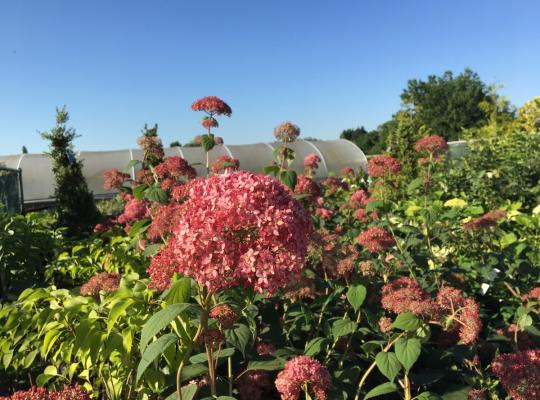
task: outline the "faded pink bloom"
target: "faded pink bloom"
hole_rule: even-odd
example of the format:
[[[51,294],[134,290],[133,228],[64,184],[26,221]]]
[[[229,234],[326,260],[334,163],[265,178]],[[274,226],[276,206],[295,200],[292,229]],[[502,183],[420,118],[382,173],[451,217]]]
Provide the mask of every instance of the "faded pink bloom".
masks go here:
[[[354,177],[355,175],[355,170],[348,166],[341,169],[340,174],[343,176],[350,176]]]
[[[129,224],[138,220],[144,219],[150,217],[150,211],[146,205],[142,200],[138,200],[134,198],[129,198],[125,206],[124,211],[121,215],[118,216],[117,221],[121,224]]]
[[[317,400],[327,400],[326,393],[331,385],[331,378],[327,369],[318,361],[308,356],[296,356],[286,363],[284,369],[279,373],[275,382],[276,387],[281,396],[281,400],[298,400],[304,387],[307,386],[309,393]]]
[[[467,344],[471,344],[477,339],[482,328],[479,305],[472,299],[464,297],[462,291],[452,287],[447,286],[441,288],[437,294],[435,315],[442,320],[446,320],[448,325],[445,330],[458,330],[459,337],[462,343]]]
[[[191,179],[196,177],[196,173],[193,167],[190,166],[188,162],[184,159],[178,156],[172,156],[167,158],[154,169],[160,180],[171,179],[178,181],[184,177]]]
[[[383,285],[382,292],[381,304],[383,308],[398,314],[406,312],[411,312],[418,315],[426,315],[430,314],[433,307],[431,299],[428,295],[415,279],[406,277],[402,277]]]
[[[79,386],[65,386],[63,390],[59,391],[50,391],[45,388],[34,386],[25,391],[18,391],[8,397],[4,397],[0,396],[0,400],[90,400],[89,396],[83,392]]]
[[[349,203],[351,207],[356,208],[362,207],[367,205],[368,204],[369,196],[364,190],[361,189],[356,191],[350,196]]]
[[[481,217],[475,218],[468,222],[463,225],[463,228],[467,230],[473,230],[488,229],[497,226],[497,222],[502,218],[506,217],[506,211],[502,210],[493,210],[495,211],[490,211],[485,214]]]
[[[427,136],[420,139],[416,142],[415,147],[416,152],[427,152],[433,155],[438,155],[444,153],[448,150],[448,145],[446,141],[443,137],[436,135],[430,135],[432,136]]]
[[[118,287],[121,279],[121,275],[117,273],[102,272],[95,275],[86,283],[80,287],[80,294],[83,296],[91,295],[92,296],[98,296],[100,291],[103,291],[107,293],[115,291]]]
[[[206,116],[204,116],[201,121],[201,125],[206,128],[218,127],[219,126],[218,122],[215,118]]]
[[[270,378],[270,374],[266,371],[258,370],[251,370],[246,372],[237,380],[237,384],[240,400],[266,400],[265,393],[268,397],[268,391],[272,389],[272,383]]]
[[[172,202],[165,205],[160,205],[157,207],[151,223],[147,231],[147,236],[152,242],[156,242],[164,238],[171,233],[173,228],[177,223],[181,215],[182,205]]]
[[[240,164],[238,159],[223,155],[218,158],[211,168],[214,173],[216,173],[226,171],[233,171],[238,170]]]
[[[271,294],[298,278],[303,267],[307,249],[308,238],[312,231],[310,216],[297,200],[293,199],[283,185],[271,177],[252,174],[245,171],[223,174],[215,174],[206,179],[198,178],[190,183],[189,196],[183,204],[182,214],[172,236],[163,250],[153,258],[148,271],[151,277],[153,287],[164,290],[168,285],[173,271],[192,277],[213,292],[237,285],[253,287],[258,292],[267,291]],[[166,262],[173,266],[163,268]]]
[[[255,347],[256,349],[257,354],[262,356],[265,355],[273,355],[277,350],[276,346],[275,345],[271,343],[261,342],[257,342]]]
[[[515,353],[499,355],[491,364],[492,371],[500,380],[503,387],[514,400],[525,400],[540,399],[540,349],[534,349]]]
[[[285,122],[276,127],[274,131],[274,135],[277,140],[287,143],[295,141],[300,134],[300,128],[296,125],[290,122]]]
[[[358,243],[359,243],[372,253],[379,253],[384,251],[390,248],[395,245],[395,241],[392,235],[383,228],[376,226],[375,227],[371,227],[359,234],[357,238]]]
[[[223,138],[219,136],[215,136],[214,138],[214,142],[216,145],[220,145],[224,144],[224,142]]]
[[[237,313],[230,305],[226,304],[220,304],[213,307],[208,315],[212,318],[218,320],[222,327],[226,329],[234,326],[240,316]]]
[[[336,213],[332,210],[328,208],[324,207],[316,207],[315,210],[315,215],[320,218],[327,221],[331,219],[334,215]]]
[[[387,155],[376,155],[371,158],[368,162],[368,173],[371,177],[378,178],[385,177],[391,175],[398,174],[401,170],[401,165],[396,158]]]
[[[308,154],[304,159],[304,167],[309,170],[315,170],[318,168],[318,164],[322,161],[320,157],[318,155],[314,154]]]
[[[540,287],[535,287],[537,288],[534,288],[527,294],[521,297],[524,302],[530,301],[534,301],[540,304]]]
[[[392,321],[390,318],[386,317],[381,317],[378,324],[379,324],[379,329],[380,329],[382,333],[386,333],[392,330]]]
[[[123,186],[124,181],[130,177],[130,175],[125,173],[120,172],[118,169],[114,168],[103,172],[102,175],[104,178],[104,182],[103,187],[105,190],[118,189]]]
[[[468,393],[468,395],[467,400],[485,400],[487,399],[486,395],[485,390],[477,389],[471,389]]]
[[[307,195],[305,198],[306,200],[311,201],[316,200],[317,197],[320,196],[321,192],[320,186],[314,180],[309,177],[305,175],[299,175],[294,189],[294,194],[301,195]]]

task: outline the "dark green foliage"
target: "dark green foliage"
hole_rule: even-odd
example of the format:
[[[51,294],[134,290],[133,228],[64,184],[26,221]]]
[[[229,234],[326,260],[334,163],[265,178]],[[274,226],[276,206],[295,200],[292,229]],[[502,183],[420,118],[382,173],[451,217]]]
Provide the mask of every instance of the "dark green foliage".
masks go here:
[[[479,202],[491,209],[501,206],[506,200],[522,202],[525,209],[531,209],[540,203],[540,135],[535,133],[515,132],[506,136],[468,142],[468,155],[462,160],[455,161],[447,176],[447,180],[451,191],[458,197],[462,192],[469,198]]]
[[[366,154],[376,154],[382,152],[384,148],[381,138],[380,132],[378,130],[368,131],[362,126],[354,129],[346,129],[341,133],[340,138],[346,139],[354,143]]]
[[[27,150],[26,146],[23,145],[21,150],[22,154],[28,154],[28,150]]]
[[[442,76],[431,75],[424,81],[415,79],[409,80],[407,87],[400,96],[406,108],[414,111],[415,118],[420,125],[424,125],[433,133],[444,137],[448,140],[457,140],[462,130],[481,126],[486,124],[489,116],[480,105],[483,102],[493,102],[492,98],[488,96],[488,87],[481,80],[478,74],[466,68],[463,73],[456,76],[450,71],[445,72]]]
[[[42,137],[50,141],[50,156],[53,160],[53,170],[56,181],[55,192],[57,216],[57,226],[67,227],[67,234],[71,236],[83,235],[89,232],[99,219],[99,213],[94,203],[93,196],[89,190],[85,179],[82,173],[82,162],[76,158],[73,152],[73,141],[77,136],[75,130],[66,126],[70,116],[64,107],[56,110],[56,126],[49,132],[41,133]]]
[[[169,147],[181,147],[181,143],[178,141],[174,141],[170,143]]]

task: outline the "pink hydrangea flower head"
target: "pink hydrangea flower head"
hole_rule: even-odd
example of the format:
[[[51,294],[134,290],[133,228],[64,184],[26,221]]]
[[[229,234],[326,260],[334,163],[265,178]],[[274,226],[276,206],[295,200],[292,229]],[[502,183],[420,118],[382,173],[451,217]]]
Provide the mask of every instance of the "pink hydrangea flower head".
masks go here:
[[[237,384],[240,400],[264,400],[268,398],[264,396],[272,389],[272,383],[270,378],[270,374],[266,371],[258,370],[250,370],[241,375],[237,380]]]
[[[45,388],[34,386],[25,391],[18,391],[8,397],[4,397],[0,396],[0,400],[90,400],[89,396],[83,392],[79,386],[66,386],[62,391],[50,391]]]
[[[117,221],[121,224],[129,224],[138,220],[144,219],[150,217],[150,211],[144,202],[134,198],[130,198],[125,205],[124,212],[118,216]]]
[[[301,195],[307,195],[305,198],[310,201],[313,201],[321,195],[321,189],[317,182],[316,182],[311,178],[305,175],[299,175],[294,189],[294,194]]]
[[[218,320],[222,327],[226,329],[234,326],[237,321],[239,317],[238,313],[228,304],[220,304],[213,307],[210,311],[209,316],[214,319]]]
[[[368,201],[369,197],[367,193],[363,190],[359,189],[352,194],[349,200],[349,203],[351,207],[356,208],[362,207],[366,205]]]
[[[433,155],[439,155],[444,153],[448,151],[448,145],[445,139],[438,135],[430,135],[432,136],[427,136],[420,139],[416,142],[415,147],[416,152],[425,152],[429,153]]]
[[[343,176],[349,176],[353,177],[355,176],[355,172],[353,168],[346,166],[341,169],[340,174]]]
[[[223,138],[219,136],[215,136],[214,138],[214,142],[216,145],[220,145],[224,144],[224,142]]]
[[[525,302],[530,301],[534,301],[540,304],[540,287],[535,287],[537,288],[534,288],[528,293],[526,295],[522,296],[522,300]]]
[[[215,118],[207,116],[204,116],[201,121],[201,125],[206,128],[218,127],[219,125],[218,121]]]
[[[388,283],[382,287],[382,291],[381,304],[383,308],[398,314],[406,312],[411,312],[418,315],[426,315],[430,314],[433,306],[431,299],[425,290],[419,284],[415,279],[407,277],[402,277]]]
[[[189,164],[186,160],[181,157],[177,156],[172,156],[166,158],[163,162],[156,166],[154,170],[160,179],[161,180],[168,178],[177,180],[182,177],[194,178],[196,174],[195,170]]]
[[[87,282],[80,287],[80,294],[83,296],[98,296],[101,290],[107,293],[117,290],[121,280],[121,275],[117,273],[102,272],[95,275]]]
[[[197,111],[202,111],[207,113],[211,116],[216,115],[224,115],[230,117],[232,113],[232,111],[229,105],[219,98],[215,96],[207,96],[197,100],[191,106],[192,110]]]
[[[316,207],[315,210],[315,215],[320,218],[326,221],[330,220],[335,215],[335,211],[325,207]]]
[[[331,386],[331,378],[327,369],[318,361],[308,356],[301,355],[293,358],[286,363],[284,369],[279,373],[275,382],[276,387],[281,396],[281,400],[298,400],[303,388],[307,385],[308,390],[315,400],[327,400],[326,393]]]
[[[468,395],[467,400],[486,400],[487,398],[485,390],[477,389],[470,389],[468,393]]]
[[[383,333],[387,333],[391,331],[392,329],[392,321],[390,318],[386,317],[381,317],[378,324],[379,326],[380,331]]]
[[[239,169],[240,164],[238,159],[233,157],[225,156],[227,155],[221,155],[216,161],[211,168],[214,173],[217,173],[227,171],[234,171]]]
[[[182,212],[182,205],[175,202],[172,202],[164,205],[159,205],[156,209],[151,223],[146,232],[148,238],[153,242],[157,242],[163,239],[172,232],[173,227],[177,224]]]
[[[113,168],[102,173],[104,180],[103,188],[106,190],[117,189],[122,188],[124,181],[130,177],[130,175],[125,173],[120,172],[117,168]]]
[[[315,170],[317,169],[319,165],[318,164],[322,161],[320,157],[318,155],[314,154],[308,154],[304,159],[304,167],[311,170]]]
[[[461,290],[448,286],[440,288],[435,302],[433,314],[440,319],[447,318],[450,325],[446,330],[458,330],[458,336],[462,343],[466,344],[470,344],[476,341],[482,328],[482,322],[480,318],[480,307],[472,298],[465,298]]]
[[[375,226],[369,228],[358,235],[357,239],[358,243],[365,247],[365,248],[372,253],[381,253],[395,245],[395,241],[392,235],[383,228],[381,227]]]
[[[274,129],[274,135],[277,140],[287,143],[293,142],[297,139],[300,134],[300,128],[296,125],[290,122],[284,122]]]
[[[376,178],[386,177],[397,174],[401,171],[401,165],[397,159],[388,155],[376,155],[371,158],[368,162],[368,173],[371,177]]]
[[[257,342],[255,347],[257,354],[262,356],[265,355],[272,355],[277,351],[277,347],[274,344],[265,342]]]
[[[531,400],[540,398],[540,348],[520,352],[500,355],[492,362],[491,367],[493,372],[499,379],[503,387],[514,400]]]
[[[244,171],[222,174],[215,174],[208,178],[199,178],[190,182],[188,197],[183,204],[183,212],[164,250],[152,259],[149,269],[153,288],[166,289],[173,271],[195,278],[199,284],[204,285],[212,292],[239,285],[251,287],[260,292],[267,290],[270,294],[298,278],[304,264],[309,236],[312,231],[310,215],[297,200],[293,199],[286,188],[278,181],[268,176],[257,175]],[[169,277],[169,281],[163,276],[162,269]],[[173,267],[164,267],[167,262]]]

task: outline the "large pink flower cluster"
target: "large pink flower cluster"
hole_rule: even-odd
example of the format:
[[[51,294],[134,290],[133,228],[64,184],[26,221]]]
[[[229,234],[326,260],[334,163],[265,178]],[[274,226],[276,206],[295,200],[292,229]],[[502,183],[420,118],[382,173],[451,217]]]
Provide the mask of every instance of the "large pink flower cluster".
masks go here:
[[[129,195],[125,197],[126,201],[124,212],[117,217],[117,222],[121,224],[129,224],[138,220],[150,217],[150,211],[144,201],[136,199]]]
[[[197,111],[203,111],[211,115],[224,115],[230,117],[232,113],[232,111],[229,105],[219,98],[215,96],[207,96],[197,100],[191,106],[192,110]]]
[[[448,149],[448,145],[445,139],[438,135],[430,135],[432,136],[427,136],[420,139],[416,142],[415,147],[416,152],[426,152],[432,155],[436,156],[445,153]]]
[[[281,400],[298,400],[303,389],[306,387],[312,396],[317,400],[326,400],[326,393],[331,385],[331,377],[327,369],[318,361],[308,356],[295,356],[286,363],[284,369],[279,373],[275,382],[276,387],[281,396]]]
[[[369,251],[372,253],[380,253],[390,248],[395,245],[395,241],[392,235],[383,228],[381,227],[375,226],[369,228],[358,235],[357,239],[358,243],[365,247]]]
[[[191,182],[189,189],[189,196],[183,205],[182,214],[164,250],[154,257],[148,270],[154,287],[164,290],[168,285],[173,271],[192,277],[213,292],[237,285],[252,287],[259,292],[267,291],[273,293],[299,277],[304,264],[309,236],[312,230],[310,215],[289,193],[283,185],[271,177],[252,174],[244,170],[232,173],[216,174],[206,179],[200,178]]]
[[[392,175],[399,173],[401,170],[401,165],[397,159],[388,155],[377,155],[368,160],[368,173],[371,177],[376,178],[386,177]]]
[[[163,205],[157,207],[151,223],[147,231],[147,236],[151,241],[156,242],[163,239],[172,232],[173,227],[176,225],[181,214],[182,205],[175,202],[170,202],[170,203]]]
[[[79,386],[70,387],[66,386],[62,391],[48,391],[46,388],[33,386],[29,390],[23,391],[18,391],[7,397],[0,396],[0,400],[90,400],[90,397],[81,390]]]
[[[299,195],[306,195],[306,200],[314,201],[321,193],[321,189],[317,182],[311,178],[305,175],[299,175],[294,189],[294,194]]]
[[[183,177],[192,178],[196,177],[196,172],[194,168],[184,159],[178,156],[172,156],[167,158],[161,163],[155,167],[155,171],[161,181],[162,180],[169,178],[177,180]]]
[[[428,294],[419,284],[415,279],[407,277],[402,277],[388,283],[382,287],[382,292],[381,303],[382,307],[397,314],[407,312],[411,312],[418,315],[427,315],[431,313],[432,309],[432,301]]]
[[[535,349],[511,354],[504,354],[497,357],[491,365],[492,371],[500,380],[503,387],[514,400],[525,400],[540,399],[540,349]]]

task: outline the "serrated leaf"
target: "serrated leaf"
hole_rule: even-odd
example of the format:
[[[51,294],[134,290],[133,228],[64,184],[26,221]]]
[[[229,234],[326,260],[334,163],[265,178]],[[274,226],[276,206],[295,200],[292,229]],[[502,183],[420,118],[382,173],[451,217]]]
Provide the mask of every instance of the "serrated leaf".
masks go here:
[[[410,370],[417,360],[420,355],[421,351],[421,343],[419,339],[415,338],[401,338],[395,342],[395,351],[397,358],[402,365],[408,370]]]
[[[365,286],[361,285],[353,285],[355,286],[350,286],[347,292],[347,298],[349,302],[357,313],[366,298],[367,292]]]
[[[366,400],[375,397],[395,392],[399,389],[397,387],[394,383],[390,382],[387,382],[380,385],[379,385],[367,393],[363,399]]]
[[[201,146],[205,152],[207,152],[211,150],[215,145],[215,141],[213,135],[212,135],[205,134],[200,136],[201,140]]]
[[[151,201],[161,204],[166,204],[168,201],[168,196],[166,192],[162,189],[160,187],[152,186],[154,187],[149,187],[145,192],[145,197]]]
[[[143,326],[141,333],[140,349],[143,354],[149,341],[158,333],[168,325],[182,313],[190,309],[194,308],[194,304],[182,303],[171,305],[151,316]]]
[[[422,322],[417,316],[410,312],[406,312],[398,315],[394,322],[393,321],[392,327],[406,331],[415,331],[421,326]]]
[[[138,160],[130,160],[126,166],[124,170],[124,172],[129,173],[131,169],[140,163],[142,162]]]
[[[280,181],[291,189],[294,190],[297,180],[297,176],[296,172],[292,171],[281,171],[279,175],[279,177]]]
[[[156,254],[162,246],[162,244],[161,244],[157,243],[159,244],[154,244],[148,245],[146,246],[143,253],[144,253],[145,257],[150,257]]]
[[[144,194],[146,190],[148,187],[148,185],[144,184],[140,184],[134,188],[132,192],[135,199],[140,200],[144,197]]]
[[[162,354],[174,343],[178,341],[178,338],[175,334],[171,333],[162,336],[148,346],[144,352],[137,368],[136,382],[138,382],[141,377],[151,363],[158,357]]]
[[[379,352],[375,358],[376,364],[380,372],[387,378],[391,381],[393,381],[401,369],[401,365],[395,353],[391,352]]]

